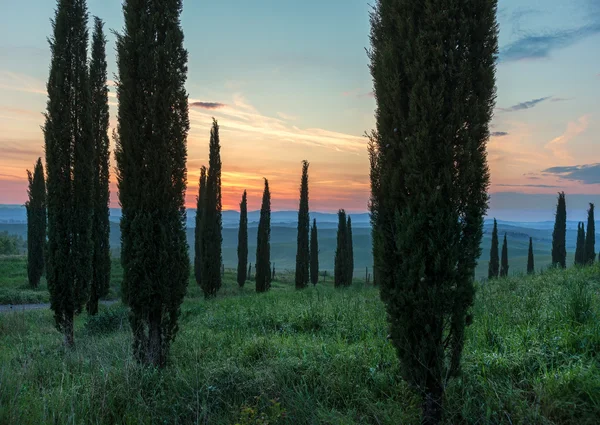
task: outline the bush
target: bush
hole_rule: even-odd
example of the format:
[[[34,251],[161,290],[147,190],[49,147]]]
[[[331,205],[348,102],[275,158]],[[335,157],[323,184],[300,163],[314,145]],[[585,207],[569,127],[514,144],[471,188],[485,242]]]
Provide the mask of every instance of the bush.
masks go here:
[[[101,335],[107,334],[122,330],[129,330],[129,311],[122,303],[99,311],[97,315],[87,317],[84,327],[88,334]]]

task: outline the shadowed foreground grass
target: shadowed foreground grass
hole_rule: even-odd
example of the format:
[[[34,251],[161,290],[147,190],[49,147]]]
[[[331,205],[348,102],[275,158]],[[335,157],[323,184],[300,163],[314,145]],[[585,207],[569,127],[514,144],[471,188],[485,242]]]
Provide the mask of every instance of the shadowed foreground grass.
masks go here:
[[[376,289],[357,285],[346,290],[335,290],[330,284],[296,292],[288,278],[274,284],[272,292],[257,295],[251,282],[242,291],[234,284],[235,275],[227,273],[220,297],[206,302],[193,282],[182,310],[179,333],[172,347],[170,365],[163,371],[141,368],[133,362],[126,310],[121,304],[103,308],[96,318],[79,317],[76,324],[76,350],[65,352],[49,311],[0,314],[0,424],[411,424],[419,422],[419,397],[401,379],[395,353],[388,341],[384,310]],[[468,329],[463,361],[463,376],[452,382],[447,391],[444,422],[448,424],[597,424],[600,416],[600,294],[600,267],[556,271],[533,277],[517,277],[488,283],[478,289],[474,324]]]

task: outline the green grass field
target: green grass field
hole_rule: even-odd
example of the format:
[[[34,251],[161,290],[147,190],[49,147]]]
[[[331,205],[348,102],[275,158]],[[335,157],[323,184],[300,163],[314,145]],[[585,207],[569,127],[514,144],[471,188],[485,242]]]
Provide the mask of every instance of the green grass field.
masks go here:
[[[206,302],[193,282],[182,308],[179,333],[172,347],[169,366],[163,371],[144,369],[133,361],[126,309],[120,304],[101,308],[100,316],[90,319],[84,314],[76,319],[76,349],[64,351],[61,336],[55,329],[50,310],[0,314],[0,424],[414,424],[419,423],[419,396],[402,381],[394,350],[388,341],[384,309],[376,288],[365,287],[357,280],[349,290],[335,290],[330,283],[296,292],[290,276],[283,276],[268,294],[256,294],[251,283],[240,291],[234,281],[234,274],[226,272],[224,285],[217,299]],[[468,329],[463,359],[463,375],[447,388],[444,424],[597,424],[600,413],[600,267],[549,272],[532,277],[517,276],[479,286],[476,299],[474,324]],[[20,278],[0,272],[0,287],[19,286]],[[2,258],[2,271],[9,267]]]

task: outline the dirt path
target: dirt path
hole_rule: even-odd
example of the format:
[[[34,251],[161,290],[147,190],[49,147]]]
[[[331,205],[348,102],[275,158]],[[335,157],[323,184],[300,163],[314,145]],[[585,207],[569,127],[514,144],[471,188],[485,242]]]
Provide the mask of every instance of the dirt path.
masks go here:
[[[50,309],[50,303],[44,304],[28,304],[10,305],[12,304],[6,305],[0,305],[0,313],[21,312],[33,310],[46,309]],[[105,301],[100,301],[101,304],[109,306],[117,302],[117,300],[109,300]]]

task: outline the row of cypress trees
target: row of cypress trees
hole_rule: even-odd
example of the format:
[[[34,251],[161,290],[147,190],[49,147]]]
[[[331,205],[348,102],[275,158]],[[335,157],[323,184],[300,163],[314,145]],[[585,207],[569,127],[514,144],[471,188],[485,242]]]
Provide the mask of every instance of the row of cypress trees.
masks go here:
[[[507,236],[505,232],[502,248],[501,255],[499,262],[498,245],[498,232],[496,219],[494,219],[491,248],[490,253],[490,258],[488,270],[488,279],[508,276],[508,271],[509,267],[508,262],[508,255]],[[531,244],[531,238],[530,240],[530,246]]]
[[[108,100],[107,71],[103,22],[95,17],[92,41],[91,60],[88,65],[88,14],[85,0],[59,0],[52,23],[53,33],[49,40],[51,52],[51,62],[47,86],[48,98],[43,130],[45,142],[46,164],[46,182],[40,158],[36,163],[33,175],[28,171],[29,185],[27,206],[28,224],[28,275],[31,286],[37,286],[45,268],[56,326],[64,335],[66,346],[73,346],[73,315],[80,313],[85,305],[90,315],[97,314],[99,299],[108,293],[110,274],[109,228],[109,183]]]
[[[578,232],[575,256],[575,264],[582,266],[592,264],[595,260],[596,256],[595,249],[595,232],[594,209],[594,204],[590,203],[589,205],[587,221],[587,233],[585,224],[581,221],[578,225]]]
[[[334,265],[334,287],[346,287],[351,285],[353,277],[354,267],[352,229],[351,220],[350,216],[347,216],[345,210],[341,209],[338,212],[338,221],[337,242]]]

